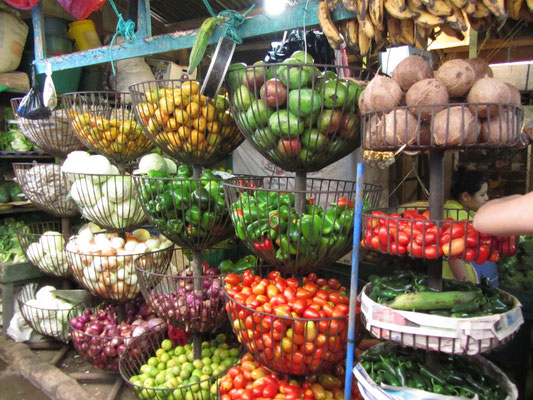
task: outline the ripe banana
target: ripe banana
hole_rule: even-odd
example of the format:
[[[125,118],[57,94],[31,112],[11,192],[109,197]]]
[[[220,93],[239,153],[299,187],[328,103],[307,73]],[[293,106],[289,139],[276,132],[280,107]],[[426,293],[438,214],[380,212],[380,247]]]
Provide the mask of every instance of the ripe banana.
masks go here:
[[[434,5],[434,0],[421,0],[424,5],[425,6],[429,7],[433,7]]]
[[[484,30],[485,24],[486,26],[485,19],[488,17],[478,18],[468,15],[468,20],[471,26],[471,28],[477,31],[481,31]]]
[[[511,18],[516,20],[520,19],[520,9],[521,9],[524,2],[524,0],[507,0],[507,8],[509,15]]]
[[[476,4],[471,2],[468,2],[466,6],[462,8],[467,15],[473,15],[476,11]]]
[[[357,16],[358,23],[360,28],[362,28],[366,35],[369,39],[373,39],[375,35],[375,31],[374,26],[371,21],[370,18],[361,18],[361,14]]]
[[[488,17],[490,15],[490,11],[485,5],[482,1],[479,1],[475,4],[476,10],[471,16],[474,18],[480,19]]]
[[[406,20],[400,20],[402,42],[408,45],[414,45],[414,35],[415,25],[413,20],[412,19]]]
[[[412,19],[418,17],[418,12],[415,12],[403,4],[405,8],[402,9],[402,2],[395,0],[385,0],[385,8],[390,15],[398,19]]]
[[[468,28],[462,9],[456,6],[452,3],[453,14],[450,16],[446,17],[446,23],[452,28],[459,31],[466,31],[469,29]]]
[[[434,5],[432,6],[426,6],[428,12],[436,16],[448,16],[452,14],[453,12],[451,5],[451,2],[448,0],[434,0]]]
[[[338,30],[333,22],[330,11],[327,5],[326,1],[320,1],[318,8],[318,17],[321,28],[332,48],[337,50],[341,48],[343,41]]]
[[[371,20],[375,27],[382,27],[383,23],[384,15],[383,9],[384,7],[383,0],[369,0],[368,12]]]
[[[445,24],[440,28],[442,32],[451,37],[453,37],[462,42],[465,38],[464,34],[460,31],[455,29],[450,26]]]
[[[392,46],[397,46],[402,44],[402,33],[400,20],[396,18],[389,14],[387,14],[386,17],[387,22],[388,38]]]
[[[365,56],[369,53],[371,44],[371,39],[367,37],[361,25],[359,25],[358,30],[358,42],[361,56]]]
[[[356,12],[357,14],[357,10],[355,0],[342,0],[343,7],[349,11]]]
[[[430,34],[433,30],[433,28],[426,28],[420,25],[417,25],[415,31],[415,47],[416,47],[422,50],[426,50],[427,48],[427,44],[428,38]]]
[[[415,19],[415,23],[420,26],[424,27],[431,28],[438,26],[440,26],[445,22],[444,18],[435,15],[428,12],[423,11],[419,11],[419,16]]]
[[[499,17],[505,15],[506,11],[505,10],[505,4],[504,0],[483,0],[483,4],[489,9],[491,13],[497,17]]]
[[[421,0],[408,0],[407,3],[409,8],[414,11],[423,10],[425,10],[425,7]]]
[[[340,0],[326,0],[328,7],[332,13],[335,10],[339,1]]]
[[[346,32],[345,39],[347,45],[354,53],[359,54],[358,37],[358,24],[357,19],[352,19],[345,21],[345,28]]]
[[[375,26],[375,34],[374,41],[376,44],[376,51],[378,50],[385,45],[384,35],[385,31],[385,29],[384,25],[380,25],[382,26]]]
[[[459,8],[463,8],[467,6],[468,2],[468,0],[451,0],[451,1],[455,6]]]
[[[359,16],[361,16],[364,20],[366,17],[368,5],[368,0],[355,0],[357,11]]]

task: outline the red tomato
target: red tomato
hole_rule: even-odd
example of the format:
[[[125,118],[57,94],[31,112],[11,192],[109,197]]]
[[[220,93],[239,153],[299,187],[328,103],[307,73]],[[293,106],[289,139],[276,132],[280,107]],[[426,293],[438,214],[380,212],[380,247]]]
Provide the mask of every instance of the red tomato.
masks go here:
[[[335,307],[333,314],[333,318],[340,317],[342,317],[348,315],[349,309],[349,308],[347,305],[343,304],[337,304]]]
[[[480,247],[479,245],[477,257],[475,259],[476,264],[482,264],[486,262],[489,258],[490,250],[488,247],[481,245]]]
[[[310,275],[309,273],[308,279],[312,282],[316,282],[318,278],[317,274],[315,273],[311,273]]]
[[[479,232],[478,232],[474,230],[469,230],[469,231],[466,237],[466,243],[467,247],[475,248],[478,246],[480,238]]]
[[[467,248],[465,251],[464,260],[466,262],[473,262],[476,257],[476,252],[475,250],[471,248]]]
[[[447,244],[442,245],[442,251],[444,255],[445,256],[451,258],[455,258],[463,254],[465,250],[465,241],[464,236],[463,238],[459,238],[451,240],[451,242]]]
[[[426,246],[424,249],[424,257],[428,259],[434,259],[439,258],[442,254],[442,248],[437,248],[436,244],[431,246]]]
[[[307,306],[307,302],[305,300],[301,299],[296,299],[298,300],[295,300],[292,306],[292,308],[296,313],[301,314],[302,314]]]
[[[426,233],[424,234],[418,235],[415,239],[416,243],[422,245],[432,245],[436,243],[437,241],[437,234],[433,232],[426,231]]]
[[[492,249],[492,251],[488,259],[488,261],[492,262],[496,262],[499,261],[500,256],[498,250],[494,249]]]
[[[233,387],[237,389],[241,389],[244,388],[245,384],[245,379],[243,375],[241,373],[233,378]]]
[[[318,287],[321,287],[327,285],[327,280],[322,278],[318,278],[315,283]]]
[[[407,245],[407,250],[411,256],[416,257],[422,257],[423,251],[423,247],[415,242],[412,242]]]
[[[286,281],[287,286],[294,288],[298,288],[299,287],[299,283],[296,279],[292,278],[288,278]]]
[[[310,299],[313,295],[314,293],[304,288],[300,288],[296,289],[296,298],[301,299]]]
[[[333,306],[328,303],[326,303],[322,308],[324,311],[327,317],[327,318],[331,318],[333,314],[334,308],[334,306]]]
[[[266,398],[272,398],[275,396],[278,391],[278,386],[273,384],[269,384],[271,385],[266,385],[263,390],[262,396]]]
[[[231,285],[235,285],[239,283],[240,281],[240,279],[239,275],[235,274],[227,274],[225,278],[225,282]]]
[[[387,245],[392,238],[390,234],[389,235],[389,230],[384,226],[383,226],[379,228],[378,238],[380,243],[384,246],[388,246]]]
[[[404,232],[398,232],[397,237],[397,243],[404,246],[408,246],[406,245],[409,244],[410,240],[410,236],[408,233]]]
[[[316,310],[310,306],[308,308],[307,307],[303,313],[303,318],[310,319],[316,319],[320,318],[320,316],[317,310]]]
[[[395,243],[391,243],[390,248],[390,253],[393,254],[398,255],[402,255],[406,253],[407,251],[407,249],[405,245],[403,245]]]
[[[337,290],[340,289],[341,285],[341,283],[337,280],[332,278],[328,280],[328,284],[329,288],[333,290]]]

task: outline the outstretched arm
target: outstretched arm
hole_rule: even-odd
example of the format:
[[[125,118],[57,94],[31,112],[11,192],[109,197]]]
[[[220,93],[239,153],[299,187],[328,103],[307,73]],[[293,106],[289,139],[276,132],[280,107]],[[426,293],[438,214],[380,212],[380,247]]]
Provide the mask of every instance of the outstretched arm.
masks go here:
[[[481,232],[496,235],[518,235],[533,234],[533,191],[525,195],[516,195],[494,200],[488,202],[479,209],[475,215],[474,220],[474,228]]]

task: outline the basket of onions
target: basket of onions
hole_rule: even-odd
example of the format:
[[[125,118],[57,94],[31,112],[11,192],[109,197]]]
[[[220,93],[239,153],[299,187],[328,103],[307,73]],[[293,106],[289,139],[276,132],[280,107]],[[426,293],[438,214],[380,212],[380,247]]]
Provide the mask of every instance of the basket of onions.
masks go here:
[[[132,350],[140,353],[148,344],[143,341],[142,336],[147,332],[166,328],[166,325],[162,319],[156,317],[145,303],[140,304],[139,300],[126,304],[126,314],[123,320],[119,322],[117,315],[117,306],[100,302],[95,300],[91,302],[81,303],[73,307],[69,314],[69,323],[72,341],[75,348],[85,361],[90,363],[96,368],[105,370],[118,371],[119,358],[133,338],[139,338],[137,348]]]
[[[163,318],[168,324],[182,329],[187,332],[206,333],[212,333],[226,321],[224,308],[225,302],[222,287],[223,276],[217,267],[211,268],[207,262],[203,262],[203,272],[201,276],[194,277],[192,263],[184,254],[181,249],[175,248],[173,258],[163,257],[158,257],[153,253],[149,253],[139,256],[135,263],[142,294],[146,301],[159,317]]]

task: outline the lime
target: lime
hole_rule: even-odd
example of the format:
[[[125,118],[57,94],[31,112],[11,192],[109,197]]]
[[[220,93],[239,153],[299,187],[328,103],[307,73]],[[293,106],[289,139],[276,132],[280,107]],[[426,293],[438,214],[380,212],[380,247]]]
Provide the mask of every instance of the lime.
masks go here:
[[[167,351],[167,352],[172,349],[173,345],[171,340],[169,339],[164,339],[161,344],[161,348],[165,351]]]

